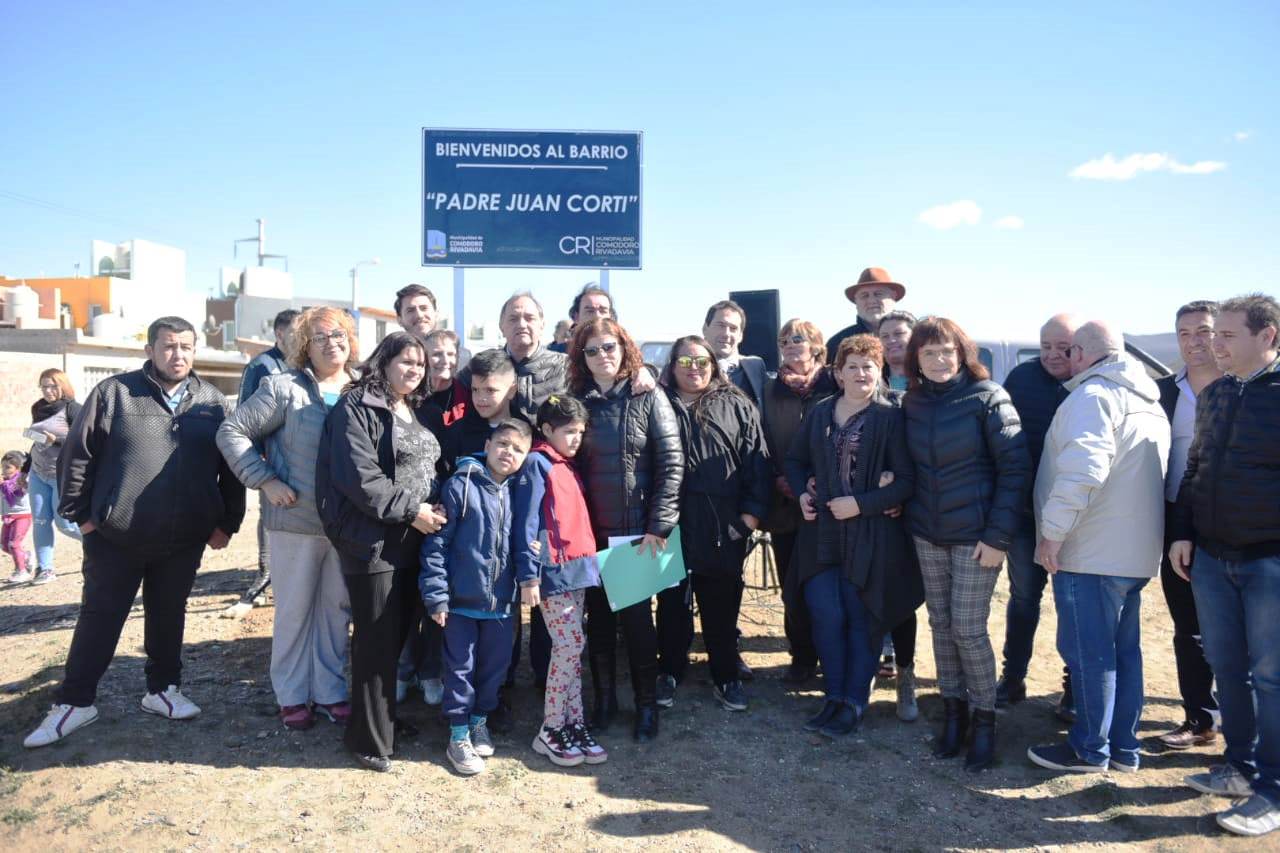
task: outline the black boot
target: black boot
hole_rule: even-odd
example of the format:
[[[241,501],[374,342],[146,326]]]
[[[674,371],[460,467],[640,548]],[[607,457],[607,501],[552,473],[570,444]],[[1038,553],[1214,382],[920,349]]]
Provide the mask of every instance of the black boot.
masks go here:
[[[972,741],[966,758],[965,769],[973,773],[980,772],[992,766],[995,749],[995,710],[974,710],[972,722]]]
[[[968,702],[959,699],[944,698],[944,706],[945,712],[943,728],[935,741],[933,753],[934,758],[952,758],[959,754],[964,745],[969,723]]]
[[[657,689],[658,667],[655,663],[635,667],[633,680],[636,714],[633,732],[633,739],[639,743],[649,743],[657,737],[659,730],[659,708],[657,704]]]
[[[607,729],[618,713],[618,704],[616,682],[616,656],[611,653],[606,655],[593,654],[589,655],[589,664],[592,676],[593,694],[594,699],[589,728],[594,732],[601,732]]]

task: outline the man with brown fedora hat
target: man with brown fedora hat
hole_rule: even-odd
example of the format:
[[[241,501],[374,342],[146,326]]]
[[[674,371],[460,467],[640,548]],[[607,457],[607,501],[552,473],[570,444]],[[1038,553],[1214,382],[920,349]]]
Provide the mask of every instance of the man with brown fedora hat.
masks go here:
[[[905,297],[905,286],[897,282],[882,268],[872,267],[863,270],[857,282],[845,288],[845,296],[856,305],[858,316],[857,322],[836,333],[826,342],[829,362],[833,360],[840,344],[845,338],[864,333],[876,335],[881,317],[894,310],[896,304]]]

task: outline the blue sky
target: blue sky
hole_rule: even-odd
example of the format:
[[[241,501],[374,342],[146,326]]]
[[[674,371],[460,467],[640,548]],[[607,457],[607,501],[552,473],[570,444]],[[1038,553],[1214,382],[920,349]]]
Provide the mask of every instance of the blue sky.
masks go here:
[[[370,3],[359,9],[321,3],[222,3],[213,12],[173,11],[172,4],[52,2],[9,4],[2,16],[7,54],[0,64],[0,275],[70,275],[76,262],[87,268],[90,239],[151,239],[187,250],[188,288],[205,292],[231,259],[232,239],[253,235],[257,216],[268,220],[268,251],[288,254],[299,292],[342,298],[353,262],[379,255],[382,266],[361,269],[363,302],[388,304],[397,286],[422,280],[451,304],[451,273],[419,267],[420,130],[424,126],[644,131],[644,270],[611,275],[623,320],[642,339],[696,331],[705,305],[735,289],[780,288],[784,316],[804,315],[831,333],[853,318],[841,291],[866,265],[884,266],[909,288],[905,308],[951,316],[981,335],[1029,339],[1046,316],[1062,309],[1115,319],[1131,332],[1165,331],[1182,301],[1275,287],[1280,262],[1278,5],[1274,3],[871,4]],[[510,291],[531,287],[557,317],[588,272],[479,270],[468,273],[468,320],[490,319]]]

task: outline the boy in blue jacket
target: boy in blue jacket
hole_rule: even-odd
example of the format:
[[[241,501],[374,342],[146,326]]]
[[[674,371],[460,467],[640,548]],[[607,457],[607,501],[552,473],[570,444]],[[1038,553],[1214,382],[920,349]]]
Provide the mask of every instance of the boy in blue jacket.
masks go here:
[[[532,443],[532,429],[523,421],[510,418],[497,425],[485,445],[485,453],[460,459],[457,471],[444,486],[442,500],[448,521],[437,533],[427,537],[421,546],[419,585],[427,613],[443,630],[442,671],[444,686],[443,709],[451,728],[446,755],[457,772],[471,776],[484,770],[483,758],[493,755],[493,746],[485,720],[494,707],[511,658],[513,638],[512,609],[519,587],[523,604],[537,607],[539,579],[536,564],[517,571],[511,548],[512,516],[508,479],[521,469]]]

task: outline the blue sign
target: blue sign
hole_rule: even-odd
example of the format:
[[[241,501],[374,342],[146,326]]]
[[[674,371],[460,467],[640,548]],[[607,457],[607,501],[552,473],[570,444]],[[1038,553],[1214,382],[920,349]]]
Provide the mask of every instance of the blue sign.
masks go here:
[[[423,129],[423,266],[604,268],[635,269],[641,268],[641,205],[642,135],[637,132],[591,132]]]

